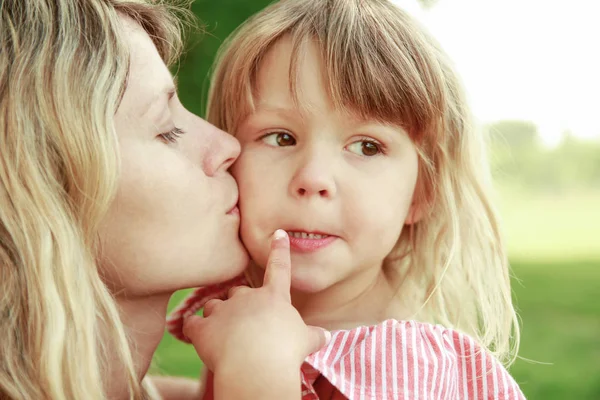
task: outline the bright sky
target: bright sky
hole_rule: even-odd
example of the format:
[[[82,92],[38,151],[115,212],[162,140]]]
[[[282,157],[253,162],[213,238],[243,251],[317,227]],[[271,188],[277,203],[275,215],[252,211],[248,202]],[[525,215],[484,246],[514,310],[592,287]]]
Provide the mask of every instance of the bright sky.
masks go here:
[[[440,0],[431,8],[423,10],[416,0],[394,0],[400,5],[423,21],[453,59],[467,89],[474,113],[481,123],[504,119],[525,119],[537,123],[544,142],[550,145],[557,143],[566,129],[581,137],[600,138],[600,22],[600,0]]]

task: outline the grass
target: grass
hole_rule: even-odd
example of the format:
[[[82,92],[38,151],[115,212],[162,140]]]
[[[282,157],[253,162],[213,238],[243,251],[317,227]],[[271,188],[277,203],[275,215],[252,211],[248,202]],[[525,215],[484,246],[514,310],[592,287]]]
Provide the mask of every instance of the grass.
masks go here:
[[[508,242],[508,251],[512,258],[521,260],[554,262],[558,260],[567,262],[593,260],[600,260],[600,192],[592,191],[587,193],[575,192],[568,192],[557,194],[542,194],[530,193],[523,189],[503,188],[499,198],[499,206]]]
[[[522,323],[520,357],[510,369],[528,399],[585,399],[600,399],[600,194],[549,196],[529,196],[517,193],[507,196],[505,191],[501,204],[501,212],[506,223],[508,242],[513,268],[513,294]],[[201,365],[192,347],[178,342],[166,335],[157,352],[157,364],[163,373],[193,377],[198,375]],[[177,303],[184,293],[176,293],[172,303]]]
[[[600,303],[597,298],[600,291],[600,262],[554,263],[526,263],[514,262],[514,271],[520,282],[513,282],[514,296],[522,322],[522,331],[520,357],[511,368],[511,372],[520,384],[528,399],[600,399]]]

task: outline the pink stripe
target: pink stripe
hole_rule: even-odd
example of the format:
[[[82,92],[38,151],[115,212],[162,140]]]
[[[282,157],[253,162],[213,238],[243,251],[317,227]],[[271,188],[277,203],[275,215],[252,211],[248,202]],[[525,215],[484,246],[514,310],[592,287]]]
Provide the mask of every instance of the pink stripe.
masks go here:
[[[444,350],[444,354],[448,361],[447,374],[446,378],[446,382],[441,385],[446,388],[445,394],[445,398],[451,398],[456,397],[457,390],[456,387],[457,379],[458,377],[457,372],[456,351],[452,342],[452,338],[449,334],[449,331],[444,331],[445,334],[442,338],[445,345]]]
[[[363,400],[365,399],[366,381],[366,372],[364,366],[362,369],[363,364],[362,360],[365,360],[366,346],[367,341],[365,337],[365,340],[362,340],[360,346],[360,360],[357,362],[356,367],[360,369],[361,376],[360,385],[360,399]]]
[[[406,325],[404,322],[401,326],[401,346],[402,358],[403,362],[401,368],[403,373],[402,376],[402,386],[403,388],[402,397],[405,398],[408,396],[408,371],[409,369],[407,353],[407,336]]]
[[[433,338],[437,346],[438,352],[438,356],[441,360],[442,364],[440,371],[439,383],[438,388],[439,388],[438,395],[438,399],[442,399],[443,387],[446,371],[446,361],[445,352],[442,345],[441,338],[441,332],[439,332],[439,328],[435,326],[433,334]]]
[[[413,325],[413,329],[411,329],[411,333],[412,337],[411,340],[412,346],[411,353],[413,356],[413,367],[414,371],[413,380],[411,383],[411,389],[410,396],[413,398],[419,398],[418,384],[419,380],[419,371],[418,358],[414,356],[417,354],[416,331]]]
[[[492,378],[493,382],[492,381],[494,392],[494,399],[498,399],[499,398],[498,377],[498,372],[501,371],[498,367],[496,361],[493,357],[491,360],[490,367],[490,374]]]
[[[507,379],[507,374],[505,374],[502,370],[502,379],[503,387],[502,396],[507,399],[509,390]]]
[[[426,346],[428,349],[431,356],[431,359],[433,363],[433,371],[432,375],[433,375],[431,382],[430,389],[430,393],[428,393],[428,398],[430,396],[435,397],[435,389],[440,386],[440,381],[437,376],[438,372],[438,358],[432,346],[432,342],[431,338],[434,333],[432,326],[427,326],[424,328],[427,340],[425,340]]]
[[[350,355],[350,362],[351,376],[350,380],[351,384],[350,391],[353,397],[357,395],[356,388],[355,363],[355,355],[356,351],[354,350],[353,350]],[[360,327],[359,327],[356,334],[353,339],[352,346],[350,346],[354,349],[356,348],[356,344],[361,333],[362,328]]]
[[[428,355],[425,349],[424,341],[422,335],[419,336],[420,350],[420,359],[422,360],[423,378],[423,386],[422,388],[423,398],[427,398],[429,394],[428,380],[429,368],[429,364]]]
[[[345,387],[345,383],[346,379],[345,380],[344,362],[338,363],[342,355],[346,353],[347,349],[346,348],[346,344],[348,341],[348,339],[351,335],[351,331],[346,331],[343,335],[342,339],[337,352],[334,358],[333,362],[335,362],[338,367],[337,369],[334,369],[334,376],[341,378],[341,390],[344,394]]]
[[[360,334],[361,328],[358,328],[355,333],[351,335],[352,339],[349,349],[351,349],[351,357],[345,357],[344,366],[347,366],[348,369],[354,371],[353,362],[353,358],[352,354],[354,354],[354,349],[356,345],[357,340]],[[347,378],[350,387],[346,393],[348,393],[352,396],[355,396],[355,390],[354,373],[352,376]]]
[[[460,369],[462,377],[462,382],[461,389],[459,393],[461,394],[461,398],[467,398],[467,394],[469,393],[468,385],[467,372],[467,368],[465,356],[465,338],[463,334],[459,334],[459,338],[458,338],[460,350],[460,354],[461,356],[457,358],[458,365]]]
[[[371,396],[374,398],[376,395],[376,389],[380,386],[378,386],[376,369],[377,361],[378,346],[377,339],[377,329],[374,329],[371,333],[370,348],[371,352],[370,363],[371,377],[370,381],[371,389]]]
[[[389,323],[384,323],[382,327],[381,344],[381,361],[380,365],[381,373],[381,391],[387,399],[387,383],[388,379],[387,370],[387,366],[390,362],[389,355],[386,351],[386,346],[389,341],[387,336],[390,332],[388,328]]]
[[[469,356],[471,360],[471,376],[470,376],[472,384],[472,394],[474,399],[477,400],[478,398],[477,379],[475,379],[477,373],[476,368],[476,358],[473,353],[474,353],[474,342],[470,337],[469,340]]]
[[[398,379],[397,374],[398,370],[397,365],[398,356],[397,349],[397,343],[398,339],[397,334],[397,324],[392,324],[392,349],[391,353],[392,363],[392,383],[394,400],[398,398]]]
[[[481,372],[480,372],[482,387],[482,391],[483,399],[487,399],[488,397],[488,384],[489,374],[486,367],[486,353],[485,353],[482,348],[480,352],[481,356]]]

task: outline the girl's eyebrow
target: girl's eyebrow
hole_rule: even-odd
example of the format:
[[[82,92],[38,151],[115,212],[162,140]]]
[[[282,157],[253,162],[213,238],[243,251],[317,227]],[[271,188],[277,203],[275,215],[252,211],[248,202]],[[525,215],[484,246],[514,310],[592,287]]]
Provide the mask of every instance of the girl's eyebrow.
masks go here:
[[[256,113],[257,114],[261,112],[266,112],[278,114],[284,114],[286,115],[292,113],[298,113],[296,112],[298,111],[293,108],[286,107],[277,105],[263,104],[259,104],[256,108],[255,114]]]

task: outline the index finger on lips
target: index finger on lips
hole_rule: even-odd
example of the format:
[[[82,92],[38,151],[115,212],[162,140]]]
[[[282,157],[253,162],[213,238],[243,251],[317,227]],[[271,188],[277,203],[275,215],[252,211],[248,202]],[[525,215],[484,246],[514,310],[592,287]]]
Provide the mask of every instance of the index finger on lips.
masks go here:
[[[291,273],[291,262],[289,238],[285,230],[277,229],[273,235],[271,242],[271,248],[268,261],[266,266],[263,286],[269,288],[282,295],[290,301]]]

